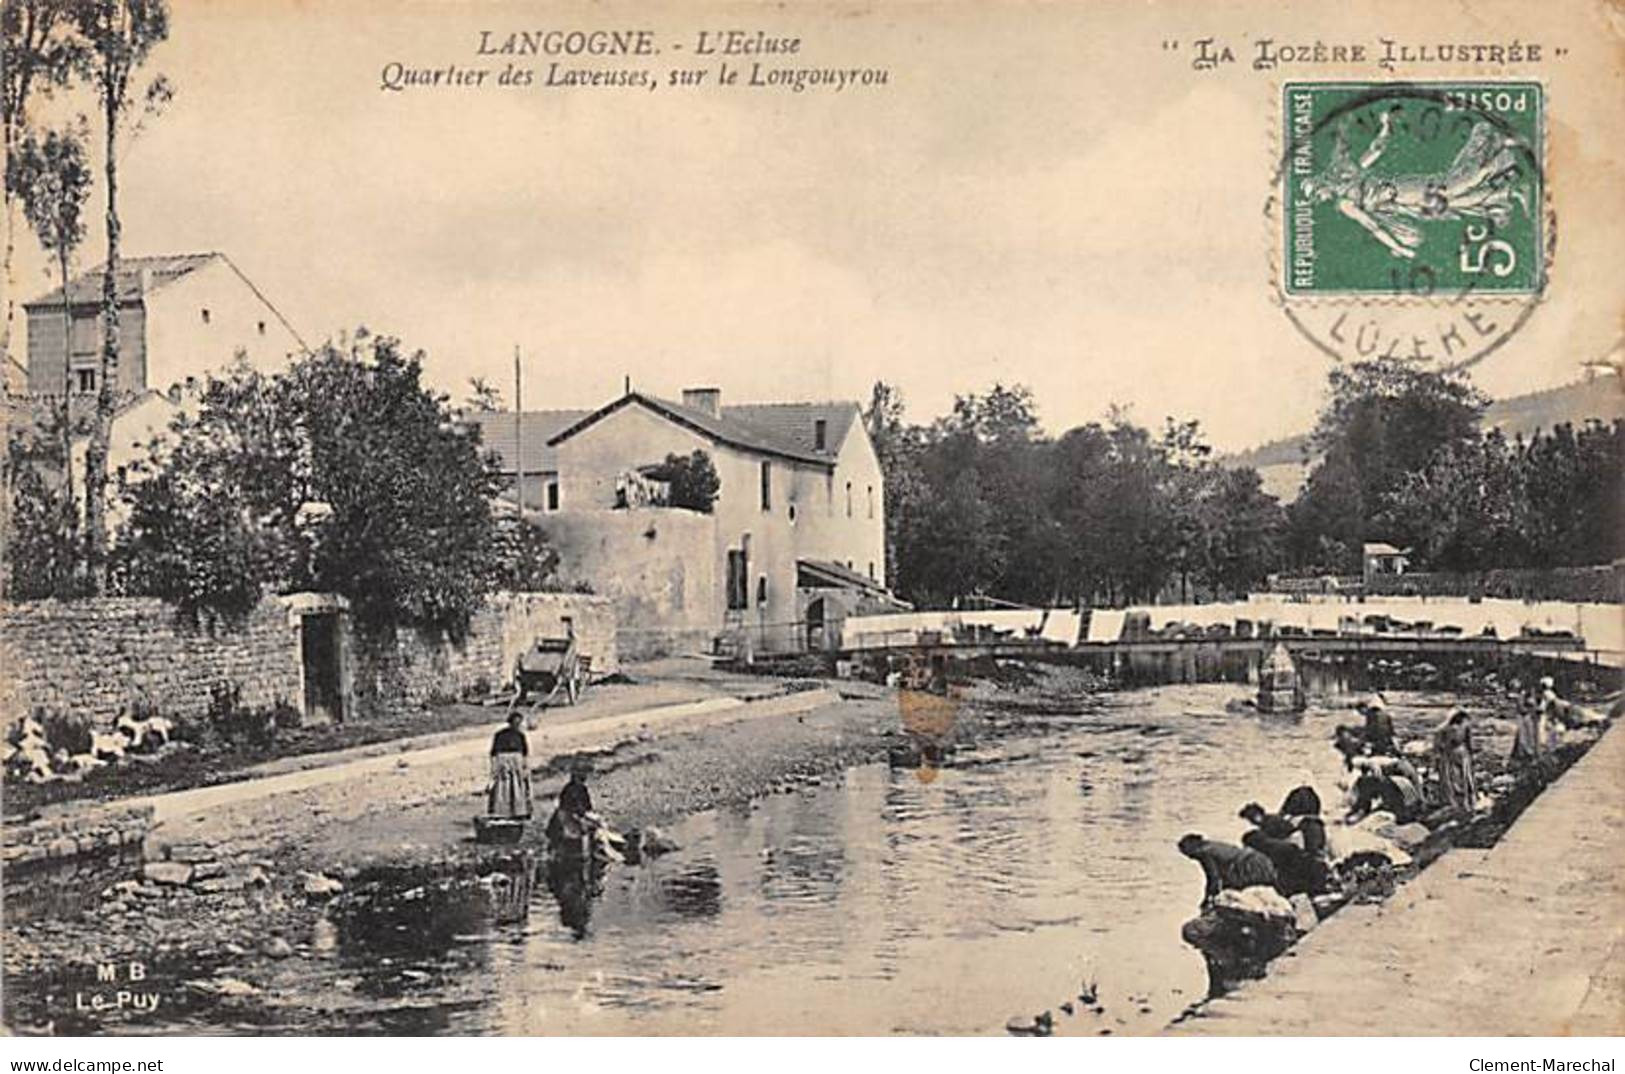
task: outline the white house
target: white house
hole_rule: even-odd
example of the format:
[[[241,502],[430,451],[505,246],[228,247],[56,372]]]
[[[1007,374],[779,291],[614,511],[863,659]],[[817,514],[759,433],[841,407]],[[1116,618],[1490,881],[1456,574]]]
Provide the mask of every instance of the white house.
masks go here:
[[[147,391],[128,399],[115,411],[110,427],[107,470],[110,478],[109,489],[115,490],[119,476],[135,463],[148,458],[148,445],[167,434],[174,419],[182,413],[189,398],[177,393],[167,394],[156,391]],[[83,483],[89,442],[89,436],[78,436],[71,444],[71,472],[76,483]],[[115,532],[126,516],[126,507],[117,495],[108,495],[105,519],[108,532]],[[76,500],[82,517],[85,510],[84,488],[76,488]]]
[[[568,574],[619,600],[623,630],[635,646],[637,632],[690,634],[697,644],[706,635],[735,634],[762,651],[831,646],[846,614],[897,607],[886,588],[884,490],[880,466],[855,402],[723,405],[718,388],[684,390],[681,403],[634,390],[593,411],[528,414],[522,418],[527,509],[542,514]],[[709,455],[720,479],[720,491],[710,514],[627,502],[627,479],[673,455],[688,456],[698,449]],[[504,472],[515,472],[513,414],[477,415],[488,445],[502,457]],[[550,428],[554,433],[536,445],[533,434]]]
[[[131,397],[153,389],[164,391],[221,369],[240,352],[257,368],[274,369],[308,348],[280,312],[223,253],[208,253],[122,258],[116,278],[120,333],[119,389]],[[27,318],[28,391],[36,395],[91,395],[97,391],[102,341],[102,270],[100,266],[70,280],[65,297],[60,287],[23,305]],[[64,330],[70,346],[64,348]]]

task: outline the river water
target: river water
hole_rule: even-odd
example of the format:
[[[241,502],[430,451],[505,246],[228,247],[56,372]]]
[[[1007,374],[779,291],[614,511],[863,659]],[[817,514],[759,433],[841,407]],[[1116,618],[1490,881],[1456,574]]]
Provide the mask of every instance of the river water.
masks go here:
[[[1054,1010],[1057,1034],[1154,1033],[1207,991],[1203,961],[1178,934],[1201,898],[1202,872],[1173,848],[1187,830],[1235,841],[1243,828],[1235,811],[1252,798],[1274,808],[1290,787],[1311,780],[1331,802],[1340,763],[1328,740],[1341,709],[1290,720],[1225,711],[1246,687],[1186,684],[1111,695],[1076,713],[1048,717],[1046,734],[998,739],[959,753],[936,772],[871,766],[745,807],[699,814],[670,829],[681,850],[641,866],[610,866],[596,886],[568,876],[519,877],[494,889],[410,890],[338,925],[333,956],[266,1012],[274,1027],[310,1032],[589,1034],[1002,1033],[1008,1019]],[[1102,1012],[1059,1010],[1094,980]]]

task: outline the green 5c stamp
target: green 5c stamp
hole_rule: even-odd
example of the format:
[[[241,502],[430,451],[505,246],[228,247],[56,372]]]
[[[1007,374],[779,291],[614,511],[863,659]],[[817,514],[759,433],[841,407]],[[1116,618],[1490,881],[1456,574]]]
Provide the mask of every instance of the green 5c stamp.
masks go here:
[[[1526,294],[1538,291],[1542,278],[1542,184],[1543,94],[1539,83],[1460,82],[1404,86],[1350,83],[1287,84],[1284,93],[1289,149],[1282,196],[1288,211],[1284,287],[1290,294],[1410,293],[1475,291]]]
[[[1281,94],[1282,157],[1276,185],[1280,221],[1277,283],[1287,315],[1323,350],[1342,360],[1400,357],[1452,366],[1469,365],[1500,345],[1532,312],[1544,288],[1552,243],[1544,187],[1545,97],[1536,82],[1461,81],[1432,83],[1286,83]],[[1320,299],[1345,308],[1342,317],[1314,312]],[[1404,307],[1431,312],[1405,317]]]

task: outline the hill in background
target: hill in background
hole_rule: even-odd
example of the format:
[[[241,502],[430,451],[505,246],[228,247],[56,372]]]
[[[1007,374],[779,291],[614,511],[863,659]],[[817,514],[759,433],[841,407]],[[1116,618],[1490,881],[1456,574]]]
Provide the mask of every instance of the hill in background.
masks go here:
[[[1499,429],[1508,437],[1528,435],[1564,423],[1579,425],[1593,419],[1609,422],[1625,417],[1625,382],[1617,375],[1604,374],[1546,390],[1493,402],[1484,415],[1484,426]],[[1308,433],[1268,443],[1221,459],[1222,465],[1257,468],[1263,480],[1264,489],[1285,503],[1294,500],[1308,476]]]

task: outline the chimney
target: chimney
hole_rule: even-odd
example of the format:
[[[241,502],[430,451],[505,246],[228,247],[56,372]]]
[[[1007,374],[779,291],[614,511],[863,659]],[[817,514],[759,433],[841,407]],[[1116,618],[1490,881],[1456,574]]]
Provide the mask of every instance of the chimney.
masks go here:
[[[689,408],[706,413],[715,418],[720,418],[721,401],[721,389],[713,387],[683,389],[682,404]]]

